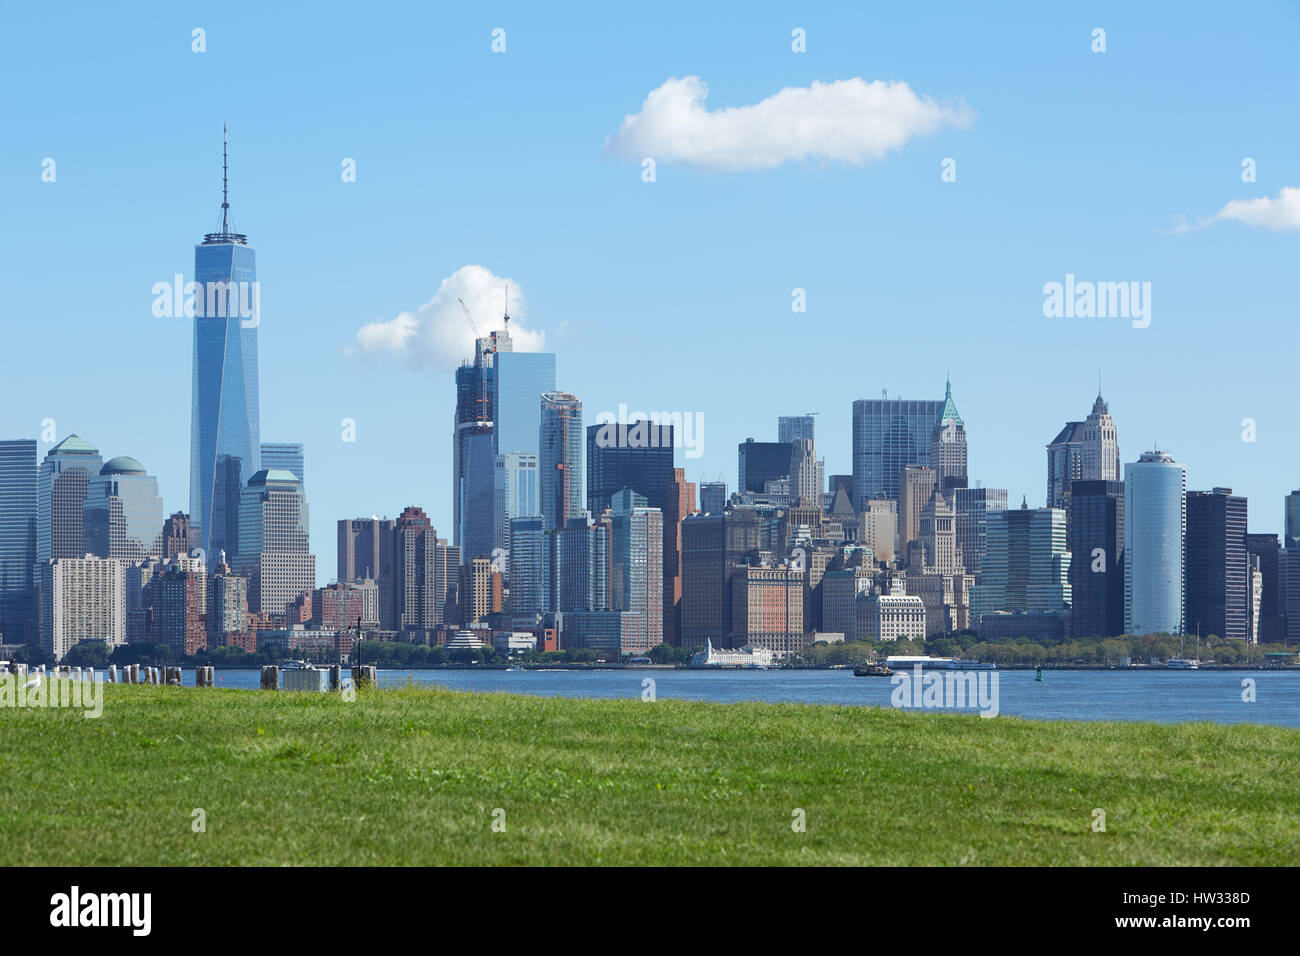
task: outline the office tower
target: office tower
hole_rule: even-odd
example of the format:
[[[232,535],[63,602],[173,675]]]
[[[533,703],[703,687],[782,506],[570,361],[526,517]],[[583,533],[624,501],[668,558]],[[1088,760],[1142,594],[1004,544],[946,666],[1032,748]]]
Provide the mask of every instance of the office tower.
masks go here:
[[[396,520],[372,516],[368,518],[340,519],[337,524],[337,582],[342,583],[368,578],[377,580],[391,573],[392,559],[392,549],[386,546],[386,535],[395,530]]]
[[[557,608],[560,612],[609,610],[609,526],[595,522],[584,513],[569,519],[556,535],[555,574],[555,591]]]
[[[859,525],[857,540],[871,551],[875,562],[893,563],[896,553],[896,542],[899,530],[898,502],[894,500],[874,499],[865,502],[859,514]]]
[[[791,503],[805,502],[816,505],[819,511],[824,507],[824,461],[817,459],[813,440],[809,438],[800,438],[791,442],[791,460],[788,467]]]
[[[1081,477],[1085,480],[1117,481],[1121,479],[1120,466],[1120,454],[1117,441],[1117,430],[1108,406],[1099,392],[1091,411],[1084,423],[1080,439],[1082,448]]]
[[[290,472],[281,470],[260,470],[250,478],[242,493],[237,534],[240,546],[232,563],[234,570],[248,579],[248,601],[250,611],[273,615],[285,614],[288,606],[315,587],[315,557],[310,552],[307,508],[298,478]]]
[[[38,477],[37,522],[37,562],[41,564],[60,558],[82,558],[85,554],[84,507],[90,480],[99,473],[103,463],[98,451],[76,435],[70,435],[49,451],[42,463]]]
[[[159,493],[157,480],[134,458],[119,456],[107,462],[89,482],[83,511],[85,551],[103,557],[119,558],[135,564],[150,555],[161,556],[162,546],[160,529],[163,525],[163,500]]]
[[[305,497],[305,462],[304,447],[302,443],[262,443],[260,447],[260,457],[261,467],[269,470],[274,469],[289,471],[297,477],[302,485]]]
[[[676,647],[680,642],[682,578],[681,547],[681,524],[684,519],[695,512],[695,484],[685,480],[685,469],[676,468],[669,483],[663,513],[662,575],[663,579],[663,642]]]
[[[977,576],[980,574],[986,547],[987,517],[990,512],[1007,510],[1007,489],[964,487],[954,489],[953,496],[957,546],[960,550],[966,571]]]
[[[1295,490],[1286,497],[1284,505],[1284,530],[1283,547],[1288,550],[1300,548],[1300,490]]]
[[[1073,481],[1069,497],[1070,503],[1067,540],[1072,557],[1070,576],[1072,594],[1071,635],[1081,637],[1112,637],[1124,634],[1124,587],[1125,497],[1123,481],[1092,479]]]
[[[83,641],[101,641],[113,647],[124,643],[126,634],[124,565],[119,559],[88,557],[75,558],[59,557],[40,563],[40,633],[42,647],[60,661],[74,645]]]
[[[394,549],[392,563],[398,601],[399,627],[404,630],[429,630],[445,622],[445,606],[451,591],[458,589],[460,559],[453,549],[448,548],[445,539],[439,539],[430,519],[420,507],[408,506],[397,519],[392,537]],[[457,562],[449,566],[448,561]]]
[[[1282,623],[1282,638],[1288,646],[1300,644],[1300,546],[1283,549],[1279,554],[1279,593],[1280,615]]]
[[[35,439],[0,440],[0,640],[9,644],[33,643],[37,638],[36,582],[33,573],[36,562],[37,486],[37,449]]]
[[[719,646],[728,646],[732,628],[732,580],[735,567],[757,554],[760,542],[760,518],[752,509],[736,509],[729,513],[690,516],[682,522],[682,555],[681,646],[690,649],[702,648],[709,639]]]
[[[586,432],[587,466],[587,510],[596,517],[611,506],[612,497],[625,487],[643,496],[651,507],[663,509],[674,468],[674,432],[671,424],[657,425],[645,419],[630,424],[606,423],[588,426]]]
[[[649,506],[645,497],[628,488],[614,494],[610,509],[610,609],[637,614],[627,653],[644,653],[664,642],[665,597],[663,548],[665,539],[663,513],[659,508]]]
[[[1157,633],[1182,634],[1184,629],[1184,537],[1186,529],[1185,469],[1165,452],[1151,451],[1141,454],[1139,461],[1127,463],[1125,470],[1125,633],[1137,635]]]
[[[1280,563],[1280,546],[1277,534],[1249,533],[1244,536],[1247,555],[1257,559],[1262,587],[1259,610],[1257,615],[1258,629],[1257,641],[1264,643],[1285,641],[1285,627],[1283,619],[1282,583]]]
[[[1067,508],[1072,482],[1078,480],[1121,480],[1116,426],[1109,412],[1108,405],[1099,393],[1086,420],[1068,422],[1047,448],[1048,464],[1047,507]]]
[[[778,417],[778,443],[791,443],[799,439],[806,439],[810,441],[815,441],[815,413],[802,415]]]
[[[971,623],[980,628],[982,615],[998,612],[1021,613],[1046,613],[1063,616],[1070,609],[1072,598],[1069,572],[1072,556],[1067,547],[1065,511],[1053,508],[1029,509],[1023,501],[1021,508],[988,513],[986,547],[980,583],[972,588],[970,600]]]
[[[223,195],[220,231],[206,235],[195,249],[195,281],[200,290],[195,302],[192,394],[190,485],[190,517],[196,545],[206,554],[237,552],[242,489],[252,475],[261,470],[258,359],[258,327],[260,320],[254,249],[247,244],[247,236],[233,232],[229,214],[225,145],[223,139]]]
[[[803,570],[789,565],[771,566],[739,565],[732,576],[733,629],[732,634],[733,646],[766,647],[779,656],[802,650],[808,643],[804,621],[805,602],[804,598],[805,576]]]
[[[169,646],[179,654],[194,655],[208,646],[204,608],[205,588],[200,579],[206,573],[203,569],[187,570],[173,565],[156,578],[157,619],[156,634],[158,642]]]
[[[505,454],[498,454],[495,459],[494,486],[495,502],[494,509],[495,521],[493,558],[501,557],[498,566],[507,559],[510,542],[510,523],[516,518],[538,516],[540,511],[537,458],[534,454],[512,452]]]
[[[182,512],[175,512],[164,521],[159,537],[159,556],[165,560],[190,554],[191,532],[189,516]],[[222,555],[215,555],[213,560],[222,560]],[[226,555],[224,559],[228,560],[231,555]]]
[[[494,451],[497,456],[518,453],[536,458],[539,454],[540,410],[539,396],[556,390],[556,357],[554,353],[523,353],[501,347],[508,338],[508,315],[506,330],[498,339],[498,348],[494,358],[495,373],[493,377]]]
[[[231,572],[228,566],[218,566],[210,577],[207,599],[207,633],[209,637],[209,646],[224,646],[227,635],[248,633],[248,580]]]
[[[512,614],[518,617],[540,614],[556,609],[549,592],[551,555],[556,535],[544,531],[541,517],[523,517],[512,521],[508,561],[509,583],[509,605]]]
[[[904,469],[898,483],[899,495],[899,545],[904,561],[907,557],[907,548],[909,543],[919,538],[921,512],[936,490],[937,484],[937,472],[925,465],[907,465]]]
[[[557,391],[543,394],[540,405],[539,492],[545,531],[556,531],[567,527],[568,521],[582,513],[582,402],[572,394]]]
[[[936,473],[938,490],[948,496],[954,489],[967,487],[967,447],[965,427],[952,396],[951,383],[948,379],[943,407],[931,433],[929,457],[929,465]]]
[[[1210,492],[1191,491],[1186,493],[1185,584],[1185,626],[1189,632],[1244,640],[1248,639],[1248,567],[1245,537],[1247,526],[1247,498],[1231,494],[1231,488],[1216,487]]]
[[[852,460],[853,464],[853,501],[856,507],[872,499],[899,500],[899,481],[905,467],[909,465],[928,466],[932,432],[944,409],[945,402],[941,400],[908,400],[883,398],[876,400],[857,400],[853,404]]]
[[[727,495],[725,482],[718,481],[714,482],[701,482],[700,487],[700,509],[703,514],[722,514],[725,510]]]
[[[1067,509],[1071,482],[1083,479],[1083,438],[1084,422],[1066,422],[1064,427],[1047,447],[1048,476],[1047,485],[1047,507]]]
[[[738,491],[745,492],[764,493],[768,481],[779,481],[789,477],[793,446],[787,442],[758,442],[748,437],[745,442],[738,444]]]
[[[964,573],[963,557],[956,540],[956,520],[955,513],[944,495],[936,491],[922,508],[919,518],[918,540],[921,546],[917,554],[919,561],[918,569],[943,575]]]

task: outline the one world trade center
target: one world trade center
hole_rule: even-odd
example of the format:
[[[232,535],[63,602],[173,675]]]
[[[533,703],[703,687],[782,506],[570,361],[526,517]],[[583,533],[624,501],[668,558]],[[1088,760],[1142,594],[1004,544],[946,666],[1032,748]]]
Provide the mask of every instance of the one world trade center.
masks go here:
[[[194,347],[193,351],[190,496],[191,545],[201,547],[209,565],[218,561],[223,550],[229,561],[238,551],[238,518],[241,489],[260,467],[260,427],[257,328],[260,315],[254,249],[247,244],[247,236],[232,231],[229,212],[226,145],[223,132],[223,196],[220,231],[206,235],[195,251]]]

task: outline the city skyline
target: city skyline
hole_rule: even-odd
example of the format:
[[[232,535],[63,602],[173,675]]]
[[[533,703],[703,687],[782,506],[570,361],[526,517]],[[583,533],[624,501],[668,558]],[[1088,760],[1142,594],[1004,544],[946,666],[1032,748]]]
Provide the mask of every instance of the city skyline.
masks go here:
[[[818,451],[828,474],[851,474],[851,403],[878,396],[935,399],[948,369],[968,431],[970,479],[1043,505],[1042,449],[1064,422],[1085,418],[1099,374],[1130,461],[1158,444],[1188,467],[1188,488],[1227,486],[1251,500],[1250,532],[1277,531],[1300,461],[1287,437],[1285,351],[1264,346],[1289,330],[1284,290],[1258,278],[1284,274],[1294,235],[1227,221],[1181,233],[1173,216],[1203,220],[1232,199],[1269,198],[1298,180],[1294,130],[1263,120],[1269,101],[1220,95],[1209,104],[1226,150],[1177,133],[1158,147],[1119,99],[1112,64],[1143,72],[1163,99],[1189,111],[1174,56],[1179,34],[1153,14],[1116,7],[1098,13],[1112,41],[1105,55],[1089,51],[1090,24],[1047,12],[991,37],[971,11],[951,11],[928,41],[953,54],[981,36],[980,57],[1004,55],[1047,71],[1036,104],[1073,104],[1080,91],[1048,67],[1056,57],[1090,73],[1113,109],[1107,120],[1136,153],[1116,170],[1085,140],[1067,157],[1039,143],[1068,140],[1069,121],[1035,112],[1036,126],[1011,124],[1006,85],[920,56],[907,14],[814,16],[762,10],[748,23],[673,39],[656,24],[633,78],[570,104],[562,137],[525,118],[509,133],[474,122],[433,151],[424,131],[391,141],[367,126],[333,134],[319,152],[278,132],[284,74],[231,78],[223,96],[178,111],[180,136],[158,132],[141,106],[64,131],[21,101],[15,155],[0,160],[13,189],[14,230],[1,239],[8,263],[28,277],[15,287],[11,313],[43,318],[5,323],[14,354],[59,355],[58,366],[19,362],[0,418],[5,436],[38,438],[38,458],[70,433],[142,462],[159,483],[166,513],[188,511],[189,455],[174,439],[186,429],[191,322],[150,315],[151,285],[187,271],[186,250],[213,220],[217,198],[217,125],[231,122],[231,203],[262,256],[261,435],[303,442],[314,480],[309,488],[315,545],[332,540],[335,520],[421,505],[444,537],[454,531],[445,428],[455,402],[449,367],[358,347],[357,332],[460,290],[482,326],[495,321],[498,289],[507,289],[520,347],[557,353],[557,384],[584,401],[584,427],[621,405],[702,415],[707,425],[700,458],[676,458],[688,481],[735,480],[733,448],[747,437],[774,441],[777,417],[817,410]],[[862,77],[899,77],[924,96],[963,98],[976,113],[972,125],[916,138],[878,162],[795,161],[766,170],[724,171],[664,160],[653,184],[600,146],[669,74],[703,76],[712,109],[758,102],[785,87]],[[449,68],[481,81],[480,108],[553,57],[558,29],[583,67],[599,68],[610,53],[582,40],[590,26],[569,19],[557,26],[522,8],[502,18],[512,37],[505,55],[491,53],[488,22],[460,13],[447,22]],[[268,11],[263,35],[245,37],[214,16],[201,56],[156,25],[133,37],[98,13],[76,66],[45,95],[59,98],[115,49],[176,47],[177,91],[205,84],[245,44],[281,44],[287,66],[302,65],[287,37],[304,24]],[[1042,286],[1065,277],[1153,282],[1153,323],[1141,330],[1114,319],[1045,319]],[[802,388],[754,388],[752,370],[770,365],[772,341],[806,341],[810,328],[863,361]],[[503,181],[504,162],[483,160],[527,136],[558,150],[533,156],[538,178]],[[63,240],[90,208],[102,208],[126,241],[80,248]],[[849,54],[835,33],[867,28],[891,40],[873,59]],[[462,215],[447,237],[412,232],[428,201]],[[557,215],[557,202],[583,211],[586,196],[618,212],[620,225],[592,231],[588,214]],[[711,250],[702,264],[651,250],[688,233]],[[98,147],[121,136],[156,158],[143,169]],[[14,51],[6,72],[36,56],[54,37],[33,20],[30,48]],[[331,94],[352,117],[374,88],[364,84]],[[46,183],[16,155],[55,158],[59,177]],[[991,256],[972,245],[991,228],[1014,255]],[[788,50],[792,17],[809,32],[808,54]],[[990,153],[1010,149],[1025,160],[1000,169]],[[958,181],[940,181],[941,160],[956,157]],[[741,51],[762,51],[762,70],[734,61]],[[844,223],[844,199],[864,217],[861,230]],[[791,313],[792,289],[807,291],[807,313]],[[1258,181],[1241,181],[1242,158],[1258,161]],[[1154,375],[1152,361],[1175,362],[1179,376]],[[340,181],[341,161],[356,161],[356,183]],[[446,166],[413,163],[425,152],[450,157]],[[1225,46],[1240,27],[1216,15]],[[931,242],[925,257],[890,251]],[[1053,195],[1058,207],[1039,211],[1034,195]],[[403,468],[379,469],[401,447]],[[1144,163],[1163,172],[1130,182]],[[698,217],[726,218],[725,234]],[[418,97],[446,95],[421,81]],[[736,228],[756,240],[735,249]],[[666,68],[662,49],[681,51]],[[1251,418],[1256,441],[1241,441]]]

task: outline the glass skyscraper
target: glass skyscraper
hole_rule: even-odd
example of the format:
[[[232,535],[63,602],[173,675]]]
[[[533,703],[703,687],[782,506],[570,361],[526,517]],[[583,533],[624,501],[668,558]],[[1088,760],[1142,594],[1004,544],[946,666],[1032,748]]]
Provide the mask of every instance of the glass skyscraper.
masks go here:
[[[293,473],[304,486],[305,495],[305,463],[304,446],[300,443],[262,443],[260,449],[261,467],[270,470],[284,470]]]
[[[5,643],[14,644],[34,641],[36,616],[33,571],[36,560],[37,448],[35,439],[0,441],[0,631]]]
[[[540,508],[546,531],[557,531],[566,527],[569,519],[579,516],[583,509],[582,448],[582,403],[576,396],[563,392],[551,392],[539,398],[541,415],[539,461],[539,486]]]
[[[247,245],[247,237],[231,231],[225,177],[225,153],[223,145],[223,198],[220,231],[206,235],[195,249],[195,282],[200,290],[195,303],[192,383],[190,514],[192,533],[206,555],[222,549],[233,555],[238,549],[239,506],[241,489],[261,465],[257,328],[259,321],[254,248]]]
[[[85,557],[84,508],[90,481],[99,474],[103,461],[97,449],[73,433],[53,447],[42,462],[38,477],[36,557],[40,565],[59,558],[79,559]]]
[[[943,400],[874,399],[853,402],[852,449],[853,479],[853,503],[858,510],[865,509],[867,501],[874,499],[898,500],[900,476],[906,465],[930,465],[930,448],[933,430],[945,408]]]
[[[134,458],[120,456],[109,461],[89,483],[84,508],[85,551],[101,557],[118,558],[135,564],[150,555],[160,555],[163,524],[163,500],[159,493],[157,480]]]
[[[526,353],[499,350],[495,357],[494,396],[493,408],[494,416],[495,454],[506,455],[514,452],[536,456],[539,449],[540,395],[555,390],[556,358],[554,353]]]
[[[1181,634],[1183,630],[1184,592],[1184,539],[1186,528],[1185,468],[1166,453],[1152,450],[1141,455],[1139,461],[1126,464],[1124,481],[1125,489],[1125,632],[1136,635],[1158,633]]]

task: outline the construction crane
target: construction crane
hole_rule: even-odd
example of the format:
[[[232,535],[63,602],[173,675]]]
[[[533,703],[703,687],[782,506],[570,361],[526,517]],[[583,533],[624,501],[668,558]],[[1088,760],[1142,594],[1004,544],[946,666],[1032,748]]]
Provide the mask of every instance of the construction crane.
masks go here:
[[[459,298],[458,299],[460,306],[463,311],[467,321],[470,325],[474,333],[475,341],[480,337],[469,309],[463,299]]]

